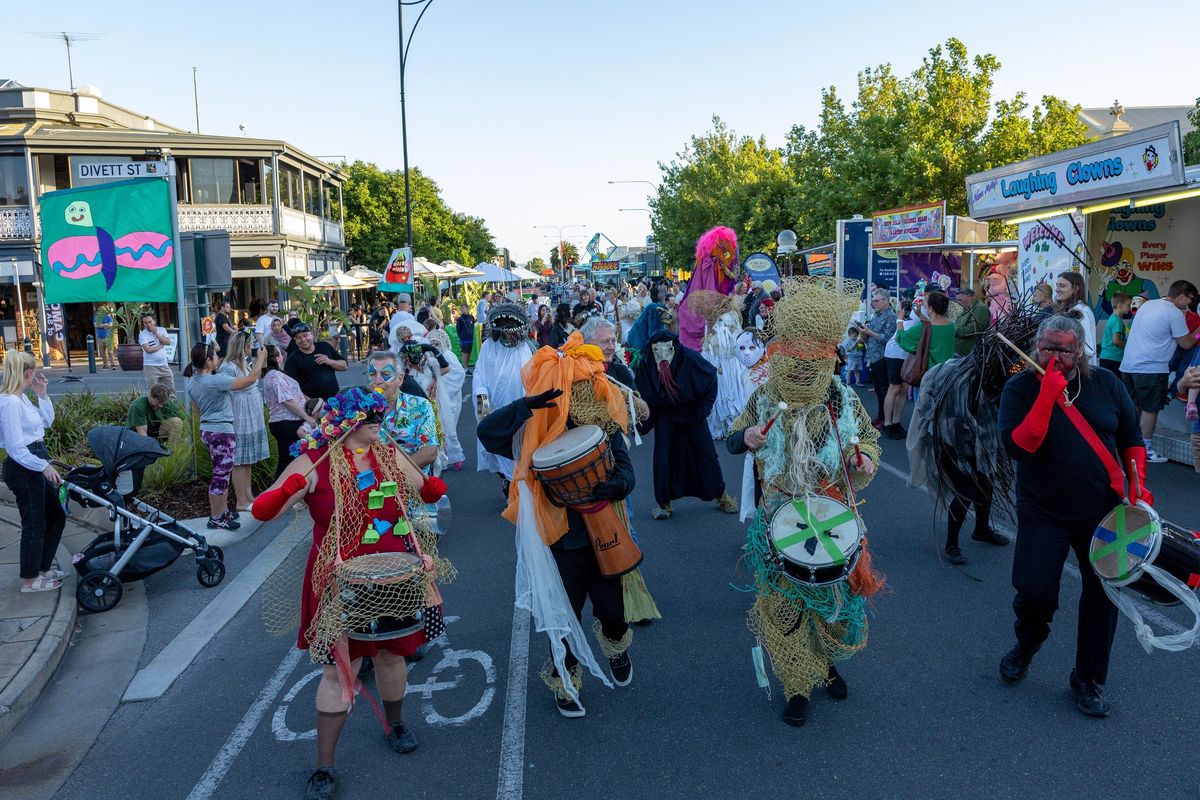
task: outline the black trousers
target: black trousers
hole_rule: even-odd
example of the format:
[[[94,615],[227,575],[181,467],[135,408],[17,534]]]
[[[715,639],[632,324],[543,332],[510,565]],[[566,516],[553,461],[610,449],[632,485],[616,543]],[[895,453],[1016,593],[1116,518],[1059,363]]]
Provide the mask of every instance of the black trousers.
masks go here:
[[[968,476],[957,466],[952,453],[942,453],[939,457],[939,466],[947,483],[955,490],[951,497],[948,508],[948,523],[946,547],[957,547],[959,543],[959,534],[967,516],[969,505],[974,504],[976,514],[975,532],[984,536],[989,530],[993,488],[988,480],[980,475]]]
[[[61,539],[67,518],[58,500],[58,490],[52,487],[41,472],[27,469],[11,458],[6,458],[0,471],[4,482],[14,494],[21,521],[21,539],[19,555],[19,565],[20,577],[25,580],[36,578],[40,573],[52,568],[55,555]],[[35,445],[30,447],[31,452],[43,458],[47,458],[44,446],[39,448]]]
[[[1062,571],[1070,549],[1075,552],[1082,581],[1077,630],[1076,669],[1079,676],[1102,684],[1106,683],[1110,652],[1118,619],[1118,610],[1107,597],[1088,560],[1088,548],[1093,533],[1102,516],[1091,522],[1069,524],[1050,519],[1039,508],[1027,506],[1018,507],[1018,529],[1013,568],[1013,585],[1017,593],[1013,605],[1016,616],[1015,629],[1018,643],[1029,652],[1036,651],[1049,635],[1051,620],[1057,609]]]
[[[593,616],[600,622],[604,636],[612,641],[620,640],[629,628],[625,621],[621,578],[605,576],[601,573],[591,546],[573,549],[551,548],[567,595],[577,619],[581,619],[585,601],[591,599]],[[568,646],[565,662],[569,669],[577,663],[577,659]]]
[[[284,420],[269,423],[268,428],[277,445],[277,465],[275,475],[276,480],[292,461],[293,457],[288,450],[298,439],[297,432],[302,423],[302,420]]]
[[[877,419],[884,420],[884,403],[889,387],[886,359],[880,358],[869,365],[869,376],[876,396],[878,407]]]

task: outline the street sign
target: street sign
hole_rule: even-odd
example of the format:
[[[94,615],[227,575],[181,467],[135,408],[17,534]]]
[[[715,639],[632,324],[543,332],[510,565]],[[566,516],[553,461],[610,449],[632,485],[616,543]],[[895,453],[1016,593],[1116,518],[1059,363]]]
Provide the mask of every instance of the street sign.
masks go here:
[[[117,162],[77,161],[76,165],[79,178],[84,180],[107,179],[123,179],[167,176],[167,166],[165,161],[123,161]]]

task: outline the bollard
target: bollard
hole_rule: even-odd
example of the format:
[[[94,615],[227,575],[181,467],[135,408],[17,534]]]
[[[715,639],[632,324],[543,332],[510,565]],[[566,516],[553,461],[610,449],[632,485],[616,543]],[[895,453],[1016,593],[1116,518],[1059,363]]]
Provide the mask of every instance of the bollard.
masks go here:
[[[339,350],[342,360],[349,361],[348,353],[349,345],[349,336],[344,332],[339,335]]]
[[[95,343],[94,336],[90,334],[86,337],[86,342],[88,365],[88,370],[89,374],[95,374],[97,371],[95,357]]]

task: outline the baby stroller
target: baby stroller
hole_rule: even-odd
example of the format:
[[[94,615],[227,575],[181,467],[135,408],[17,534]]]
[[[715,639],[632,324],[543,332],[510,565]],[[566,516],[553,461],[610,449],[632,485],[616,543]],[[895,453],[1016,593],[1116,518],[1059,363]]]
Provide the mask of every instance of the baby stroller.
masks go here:
[[[185,528],[178,521],[135,497],[134,477],[159,458],[169,454],[157,440],[115,425],[95,427],[88,434],[88,442],[101,465],[68,468],[63,485],[65,489],[64,506],[70,497],[86,507],[107,508],[114,530],[100,535],[72,559],[80,578],[76,592],[79,605],[92,613],[104,612],[115,607],[123,595],[122,581],[139,581],[169,566],[188,548],[195,552],[198,582],[205,587],[214,587],[221,583],[226,572],[221,548],[208,545],[204,537]]]

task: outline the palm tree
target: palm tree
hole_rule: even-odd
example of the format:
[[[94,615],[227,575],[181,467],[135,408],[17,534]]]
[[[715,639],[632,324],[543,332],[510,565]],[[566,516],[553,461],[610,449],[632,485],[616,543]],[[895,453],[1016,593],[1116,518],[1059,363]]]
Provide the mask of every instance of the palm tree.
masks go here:
[[[566,264],[569,267],[579,262],[579,252],[577,246],[570,242],[563,241],[560,244]],[[557,246],[550,251],[550,264],[556,270],[560,270],[559,255],[559,248]]]

